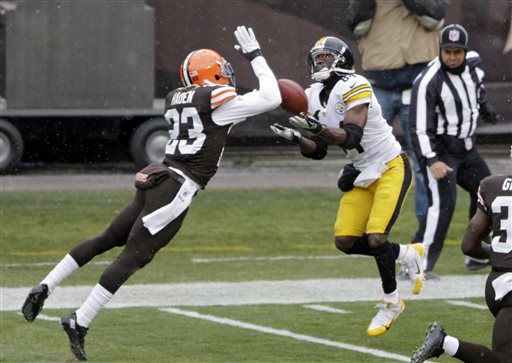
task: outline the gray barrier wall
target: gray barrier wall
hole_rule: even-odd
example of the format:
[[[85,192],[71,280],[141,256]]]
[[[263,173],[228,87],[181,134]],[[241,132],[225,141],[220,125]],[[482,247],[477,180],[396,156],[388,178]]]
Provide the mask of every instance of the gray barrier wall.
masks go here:
[[[5,94],[8,108],[114,108],[119,107],[152,108],[154,95],[154,12],[143,0],[119,1],[18,1],[16,10],[7,12],[5,17],[6,37],[5,52],[6,74]]]

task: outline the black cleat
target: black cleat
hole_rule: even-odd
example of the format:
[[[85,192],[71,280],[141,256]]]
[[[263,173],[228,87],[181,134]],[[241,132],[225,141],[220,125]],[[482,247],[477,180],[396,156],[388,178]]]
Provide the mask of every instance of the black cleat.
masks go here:
[[[441,279],[441,277],[440,276],[436,274],[431,271],[425,271],[425,277],[424,275],[425,280],[432,281],[440,281]]]
[[[70,347],[77,360],[82,361],[86,361],[87,359],[86,354],[84,348],[84,339],[89,329],[78,325],[76,318],[76,313],[74,313],[69,316],[61,318],[61,324],[64,330],[67,334],[70,342]]]
[[[444,339],[447,335],[443,327],[439,323],[435,322],[429,324],[427,328],[427,333],[426,337],[421,346],[416,349],[413,353],[411,359],[411,363],[421,363],[430,358],[435,357],[439,357],[443,352],[444,354],[443,345]]]
[[[464,262],[466,271],[476,271],[491,265],[490,260],[491,259],[477,259],[467,256],[466,257]]]
[[[48,296],[48,286],[45,284],[39,284],[31,289],[22,307],[22,313],[25,319],[29,322],[34,321],[37,316],[41,311],[43,307],[45,301]]]

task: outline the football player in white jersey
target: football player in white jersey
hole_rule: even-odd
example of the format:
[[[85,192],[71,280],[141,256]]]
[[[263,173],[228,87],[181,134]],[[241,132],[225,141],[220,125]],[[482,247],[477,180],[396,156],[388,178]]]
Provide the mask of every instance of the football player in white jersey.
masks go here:
[[[340,202],[334,229],[336,247],[345,253],[374,256],[379,271],[384,292],[382,300],[377,306],[379,311],[368,326],[367,333],[371,336],[378,336],[386,332],[404,309],[405,305],[397,290],[395,265],[397,260],[406,266],[412,283],[412,292],[417,295],[422,288],[423,280],[422,259],[423,249],[421,244],[402,245],[388,241],[388,235],[398,216],[411,184],[412,176],[410,164],[393,134],[391,128],[381,114],[380,106],[367,79],[355,73],[353,53],[348,45],[338,38],[330,36],[319,39],[308,54],[309,73],[315,82],[306,91],[308,99],[308,112],[290,118],[290,123],[305,132],[275,124],[270,127],[276,135],[297,143],[303,156],[314,159],[321,159],[326,156],[329,143],[342,147],[350,161],[341,171],[338,185],[343,192]]]

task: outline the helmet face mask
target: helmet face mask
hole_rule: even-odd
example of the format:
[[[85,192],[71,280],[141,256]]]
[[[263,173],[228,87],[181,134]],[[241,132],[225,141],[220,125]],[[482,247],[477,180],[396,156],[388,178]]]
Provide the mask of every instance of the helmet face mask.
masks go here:
[[[331,70],[332,66],[337,56],[334,53],[327,50],[317,50],[310,53],[310,73],[313,79],[317,81],[322,81],[330,77]]]
[[[186,86],[197,85],[201,86],[210,85],[229,85],[236,86],[234,71],[231,65],[218,53],[209,49],[200,49],[190,53],[183,62],[180,68],[180,77],[183,85]]]
[[[333,72],[338,75],[343,74],[351,74],[355,72],[354,65],[354,60],[352,51],[348,45],[340,39],[333,37],[324,37],[319,40],[316,43],[309,53],[308,60],[308,67],[311,78],[316,81],[323,81],[329,78]]]
[[[228,62],[223,58],[224,62],[220,65],[221,67],[221,76],[226,78],[230,80],[231,85],[236,88],[236,83],[234,70],[230,63]]]

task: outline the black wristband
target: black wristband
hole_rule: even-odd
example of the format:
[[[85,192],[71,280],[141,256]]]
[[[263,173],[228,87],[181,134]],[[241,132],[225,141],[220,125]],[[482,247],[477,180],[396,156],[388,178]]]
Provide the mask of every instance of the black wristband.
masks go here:
[[[426,158],[426,163],[428,167],[429,165],[429,167],[434,163],[438,161],[439,161],[439,159],[436,154],[436,156],[434,156],[430,158]]]
[[[247,53],[243,53],[240,49],[241,54],[248,60],[251,61],[257,57],[262,55],[261,49],[257,49]]]

